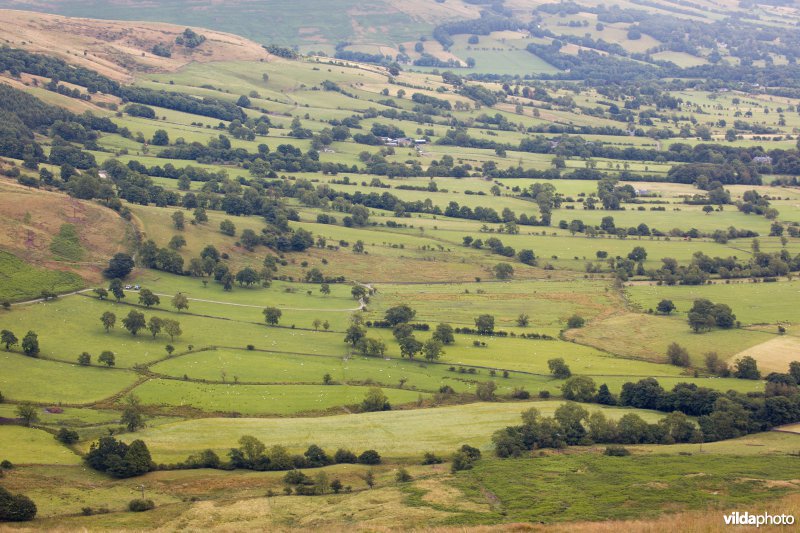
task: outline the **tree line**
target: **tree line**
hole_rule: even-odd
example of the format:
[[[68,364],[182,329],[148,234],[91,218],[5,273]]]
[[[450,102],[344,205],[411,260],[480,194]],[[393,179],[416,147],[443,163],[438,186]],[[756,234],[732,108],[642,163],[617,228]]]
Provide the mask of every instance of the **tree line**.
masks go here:
[[[776,426],[797,422],[800,418],[800,389],[797,384],[800,377],[800,363],[794,362],[787,374],[773,373],[768,378],[765,392],[744,394],[733,391],[722,392],[688,383],[676,384],[671,391],[665,391],[654,377],[625,383],[618,398],[609,392],[605,384],[595,393],[594,380],[584,376],[572,378],[564,386],[564,397],[580,401],[663,411],[670,414],[657,423],[648,423],[635,413],[627,414],[617,421],[610,420],[600,411],[590,412],[575,402],[566,403],[557,409],[553,417],[544,417],[534,408],[522,414],[522,425],[508,427],[495,433],[492,439],[498,457],[518,456],[530,450],[542,448],[562,448],[569,445],[589,445],[595,443],[640,444],[646,443],[667,444],[686,442],[708,442],[735,438],[751,433],[766,431]],[[741,371],[750,366],[750,362],[743,362]],[[698,417],[696,425],[688,416]]]

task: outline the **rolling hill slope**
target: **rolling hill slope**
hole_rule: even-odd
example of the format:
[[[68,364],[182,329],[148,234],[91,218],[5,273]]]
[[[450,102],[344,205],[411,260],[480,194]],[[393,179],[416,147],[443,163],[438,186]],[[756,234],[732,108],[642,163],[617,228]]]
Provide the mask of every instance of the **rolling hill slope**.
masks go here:
[[[111,78],[122,81],[131,81],[133,72],[173,71],[191,62],[202,62],[232,60],[258,61],[268,59],[269,55],[260,45],[242,37],[206,29],[196,30],[207,39],[195,48],[174,45],[175,39],[185,30],[185,26],[150,22],[144,23],[94,20],[3,9],[0,13],[0,45],[23,48],[31,52],[53,54],[73,64],[94,70]],[[151,52],[156,44],[171,45],[171,57],[161,57]]]

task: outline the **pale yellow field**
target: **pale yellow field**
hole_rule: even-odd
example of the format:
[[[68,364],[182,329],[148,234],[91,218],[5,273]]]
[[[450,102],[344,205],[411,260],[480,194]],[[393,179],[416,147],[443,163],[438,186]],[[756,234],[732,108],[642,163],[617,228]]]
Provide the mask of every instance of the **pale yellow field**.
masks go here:
[[[800,338],[792,336],[780,336],[751,347],[737,354],[731,358],[731,362],[744,356],[751,356],[758,362],[758,366],[761,371],[762,375],[772,372],[780,372],[785,373],[790,362],[800,360]]]

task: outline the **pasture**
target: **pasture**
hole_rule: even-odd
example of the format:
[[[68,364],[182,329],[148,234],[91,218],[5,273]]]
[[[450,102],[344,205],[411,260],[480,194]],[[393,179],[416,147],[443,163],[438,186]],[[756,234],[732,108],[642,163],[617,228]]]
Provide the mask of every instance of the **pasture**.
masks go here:
[[[316,444],[325,449],[335,450],[340,447],[356,450],[375,449],[382,455],[393,458],[420,458],[425,451],[442,453],[466,443],[489,451],[491,433],[506,425],[518,423],[521,412],[535,406],[544,416],[550,416],[562,403],[557,401],[533,402],[485,403],[380,413],[364,413],[356,415],[341,415],[317,418],[215,419],[201,419],[165,425],[145,430],[143,434],[158,460],[176,461],[205,448],[211,448],[222,452],[234,445],[241,435],[252,435],[261,440],[268,446],[281,445],[298,452],[305,450],[310,444]],[[594,410],[601,410],[609,417],[618,418],[629,412],[635,412],[650,422],[660,420],[661,413],[636,410],[587,406]]]
[[[625,290],[631,302],[643,310],[652,309],[663,299],[672,300],[676,307],[678,316],[685,317],[696,299],[704,298],[716,303],[729,305],[743,325],[764,324],[797,324],[800,320],[800,312],[795,303],[800,295],[800,281],[783,281],[776,283],[753,283],[748,280],[733,280],[729,283],[715,283],[710,285],[692,286],[671,286],[639,285],[628,287]]]
[[[60,465],[80,465],[82,461],[79,455],[57,442],[50,433],[36,429],[17,426],[0,426],[0,457],[9,461],[16,466],[37,464]]]
[[[238,413],[246,415],[288,415],[327,411],[333,408],[345,406],[355,406],[363,400],[369,389],[365,387],[338,385],[276,385],[208,384],[159,379],[146,382],[133,390],[145,405],[152,405],[169,409],[187,407],[214,413]],[[409,404],[425,397],[423,393],[394,389],[385,389],[385,393],[389,400],[396,405]],[[233,376],[234,381],[240,376]]]

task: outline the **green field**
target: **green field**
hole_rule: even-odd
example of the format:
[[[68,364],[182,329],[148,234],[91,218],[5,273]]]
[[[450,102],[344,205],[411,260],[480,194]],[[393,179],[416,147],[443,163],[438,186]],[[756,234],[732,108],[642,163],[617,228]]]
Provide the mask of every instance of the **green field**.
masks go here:
[[[102,400],[114,395],[122,389],[133,384],[137,378],[133,373],[123,370],[79,367],[78,365],[31,358],[18,353],[0,352],[0,360],[5,371],[0,375],[0,390],[6,399],[18,401],[26,401],[59,404],[80,404],[91,403]],[[54,387],[53,383],[59,383],[58,387]]]
[[[644,309],[654,308],[661,299],[669,299],[673,301],[680,316],[684,317],[692,307],[694,300],[702,298],[731,306],[741,324],[768,324],[787,323],[792,324],[800,322],[800,311],[794,303],[796,296],[800,291],[800,284],[796,281],[785,283],[751,283],[735,281],[729,284],[720,283],[712,285],[694,286],[636,286],[627,288],[626,291],[632,302]]]
[[[54,439],[52,434],[40,430],[15,426],[1,426],[0,431],[0,457],[18,466],[33,464],[64,465],[81,465],[81,458],[74,452],[66,448]]]
[[[489,452],[491,433],[509,424],[517,424],[522,411],[535,406],[544,416],[550,416],[562,403],[555,401],[538,402],[484,403],[429,409],[405,410],[396,412],[333,416],[320,418],[206,419],[169,424],[146,430],[144,436],[158,458],[165,461],[179,460],[191,453],[207,447],[221,451],[232,446],[241,435],[253,435],[268,445],[280,444],[296,451],[302,451],[312,443],[331,450],[342,447],[358,450],[373,448],[388,457],[420,457],[425,451],[446,452],[466,442]],[[618,418],[632,411],[628,409],[602,408],[609,417]],[[652,423],[663,416],[656,412],[633,410]],[[588,406],[592,409],[602,409],[598,406]]]
[[[150,380],[134,390],[144,404],[173,408],[189,407],[217,413],[240,413],[246,415],[260,414],[271,415],[287,415],[326,411],[336,407],[359,404],[368,391],[368,387],[358,387],[334,385],[282,385],[206,384],[190,383],[172,380]],[[388,389],[384,392],[390,401],[397,405],[415,402],[424,395],[419,392]]]

